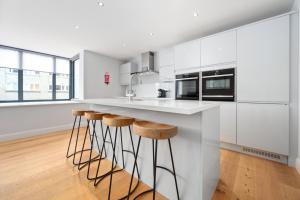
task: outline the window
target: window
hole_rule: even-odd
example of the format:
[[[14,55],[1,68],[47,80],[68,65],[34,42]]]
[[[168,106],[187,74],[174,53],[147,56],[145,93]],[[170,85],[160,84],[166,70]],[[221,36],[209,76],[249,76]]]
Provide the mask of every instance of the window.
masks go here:
[[[65,99],[69,98],[69,92],[70,94],[68,87],[69,89],[70,79],[70,61],[65,59],[56,59],[56,98],[59,99]]]
[[[12,50],[8,49],[0,49],[0,101],[4,101],[5,100],[10,101],[14,101],[18,100],[18,69],[20,65],[19,64],[19,52],[17,51]]]
[[[52,90],[49,90],[49,82],[51,85],[53,80],[54,66],[53,57],[47,56],[31,53],[23,53],[23,100],[52,100]]]
[[[78,99],[79,97],[79,89],[80,91],[79,83],[80,67],[80,60],[78,59],[74,61],[74,98]]]
[[[0,44],[0,102],[24,101],[67,100],[73,98],[74,91],[69,91],[75,87],[69,84],[74,84],[74,67],[71,67],[70,59],[55,56],[41,53],[33,52],[26,50],[2,46]]]

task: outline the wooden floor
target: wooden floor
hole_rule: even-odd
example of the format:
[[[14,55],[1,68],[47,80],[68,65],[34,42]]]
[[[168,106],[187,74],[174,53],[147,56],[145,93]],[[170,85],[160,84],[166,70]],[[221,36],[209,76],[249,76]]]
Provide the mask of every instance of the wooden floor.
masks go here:
[[[6,200],[27,199],[31,200],[64,199],[82,199],[86,200],[99,199],[107,199],[108,189],[108,179],[106,179],[95,188],[91,182],[86,179],[86,169],[78,172],[77,168],[73,167],[71,160],[65,159],[65,153],[69,136],[69,132],[65,131],[32,138],[0,143],[0,200]],[[284,165],[269,161],[228,151],[221,150],[221,176],[219,185],[214,195],[213,200],[238,200],[259,199],[263,200],[300,199],[300,177],[295,170]],[[112,200],[117,199],[126,193],[130,178],[129,174],[124,172],[115,174],[113,179]],[[134,195],[149,188],[147,185],[141,184]],[[105,161],[101,171],[107,170],[110,165],[110,161]],[[142,199],[152,199],[152,194],[149,194]],[[157,193],[157,199],[167,199]],[[95,172],[94,165],[92,172]]]

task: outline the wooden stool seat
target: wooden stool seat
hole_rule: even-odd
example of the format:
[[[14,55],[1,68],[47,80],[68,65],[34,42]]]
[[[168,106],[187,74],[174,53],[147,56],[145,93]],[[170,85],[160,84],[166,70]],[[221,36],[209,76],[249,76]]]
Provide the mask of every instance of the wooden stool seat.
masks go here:
[[[111,115],[107,115],[103,116],[103,120],[104,124],[109,125],[107,126],[117,127],[121,127],[128,126],[132,125],[135,119],[133,118],[123,116],[115,115],[109,114]]]
[[[94,112],[85,112],[84,117],[89,120],[102,120],[103,118],[103,116],[108,115],[110,115],[106,113]]]
[[[168,139],[176,135],[177,133],[177,127],[175,126],[146,121],[136,121],[133,123],[133,127],[134,133],[140,136],[152,139],[160,140],[163,139]]]
[[[91,112],[95,112],[91,110],[72,110],[72,115],[75,116],[83,116],[86,114],[84,113]]]

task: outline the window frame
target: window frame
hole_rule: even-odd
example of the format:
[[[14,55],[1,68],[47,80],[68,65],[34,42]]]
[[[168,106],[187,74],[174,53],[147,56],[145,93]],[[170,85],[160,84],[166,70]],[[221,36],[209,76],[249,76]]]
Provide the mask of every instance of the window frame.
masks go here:
[[[8,103],[27,102],[41,102],[62,101],[69,101],[74,98],[74,62],[73,58],[68,58],[60,56],[44,53],[18,48],[2,45],[0,43],[0,48],[2,49],[13,50],[18,52],[19,54],[19,68],[17,68],[18,72],[18,99],[16,100],[0,100],[0,103]],[[52,57],[53,61],[52,88],[52,98],[50,99],[40,99],[24,100],[24,85],[23,60],[23,55],[24,51],[26,53],[36,54],[38,55]],[[70,64],[69,83],[69,98],[63,99],[57,99],[56,88],[56,61],[57,57],[59,59],[63,59],[68,60]],[[76,55],[76,58],[79,59],[79,55]],[[8,67],[4,67],[8,69],[10,68]],[[37,70],[32,70],[35,71]]]

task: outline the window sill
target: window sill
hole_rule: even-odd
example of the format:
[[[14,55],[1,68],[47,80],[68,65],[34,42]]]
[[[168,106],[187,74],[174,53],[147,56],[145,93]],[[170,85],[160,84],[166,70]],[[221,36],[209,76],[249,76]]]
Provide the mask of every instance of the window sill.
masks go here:
[[[74,104],[78,104],[79,102],[74,101],[70,100],[70,101],[68,100],[66,101],[53,101],[37,102],[21,102],[5,103],[0,103],[0,108],[17,107],[34,106],[42,106],[53,105],[57,105]]]

